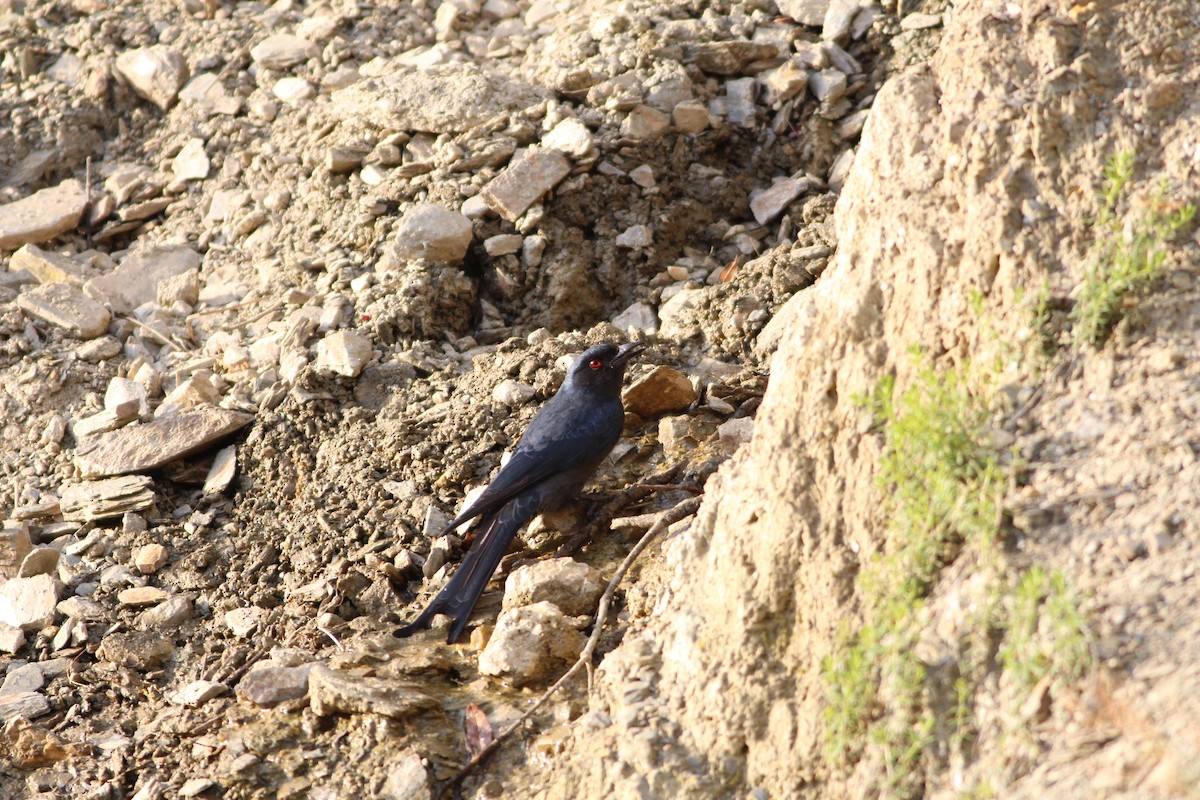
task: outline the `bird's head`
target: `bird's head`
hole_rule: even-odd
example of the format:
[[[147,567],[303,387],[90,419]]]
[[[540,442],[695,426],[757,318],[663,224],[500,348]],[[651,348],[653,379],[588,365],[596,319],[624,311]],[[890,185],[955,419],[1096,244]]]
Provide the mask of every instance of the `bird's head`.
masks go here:
[[[645,345],[639,342],[631,342],[622,345],[604,344],[591,347],[576,359],[569,370],[565,383],[573,387],[602,389],[619,392],[627,362],[645,349]]]

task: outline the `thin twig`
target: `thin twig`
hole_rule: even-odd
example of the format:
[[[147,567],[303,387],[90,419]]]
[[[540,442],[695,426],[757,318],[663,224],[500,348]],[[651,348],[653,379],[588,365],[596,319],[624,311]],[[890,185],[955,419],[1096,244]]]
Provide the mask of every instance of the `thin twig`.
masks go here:
[[[130,316],[128,320],[162,344],[176,350],[183,352],[192,352],[192,351],[167,337],[152,327]]]
[[[591,663],[603,629],[616,589],[635,561],[651,542],[670,525],[696,513],[702,498],[696,497],[682,502],[670,509],[661,513],[656,523],[646,532],[622,562],[602,595],[593,625],[592,633],[576,661],[522,716],[499,733],[489,745],[474,755],[439,791],[438,800],[443,798],[480,764],[485,761],[564,686],[584,668],[588,668],[590,677]]]

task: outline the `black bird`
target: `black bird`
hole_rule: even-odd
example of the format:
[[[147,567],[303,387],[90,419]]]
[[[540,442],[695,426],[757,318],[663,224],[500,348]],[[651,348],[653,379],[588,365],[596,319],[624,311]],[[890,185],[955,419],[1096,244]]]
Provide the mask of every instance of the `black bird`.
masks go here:
[[[393,634],[404,638],[429,625],[432,618],[439,613],[455,617],[446,642],[454,644],[517,531],[540,512],[553,509],[578,492],[618,441],[624,422],[621,388],[626,363],[645,348],[636,342],[622,345],[605,344],[592,347],[576,359],[559,390],[532,419],[510,459],[482,493],[451,522],[442,535],[479,516],[479,536],[448,583],[416,619]]]

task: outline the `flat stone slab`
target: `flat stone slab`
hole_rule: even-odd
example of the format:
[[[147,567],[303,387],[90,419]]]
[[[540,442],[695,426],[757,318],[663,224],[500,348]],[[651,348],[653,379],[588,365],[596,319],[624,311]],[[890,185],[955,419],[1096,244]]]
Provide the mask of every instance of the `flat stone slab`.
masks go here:
[[[486,204],[501,217],[509,221],[514,221],[570,173],[572,163],[560,152],[553,149],[536,148],[527,150],[511,162],[507,168],[490,182],[480,194]]]
[[[142,632],[114,633],[104,637],[97,652],[97,658],[103,661],[108,661],[144,671],[156,668],[169,658],[174,652],[174,644],[168,639],[155,633]]]
[[[79,181],[73,179],[65,181],[54,187],[43,189],[25,198],[0,206],[0,250],[11,250],[26,244],[47,241],[77,226],[86,207],[87,195],[85,188]]]
[[[228,692],[227,684],[200,679],[193,681],[175,692],[168,693],[167,698],[170,702],[192,708],[199,707],[209,700]]]
[[[775,181],[770,187],[752,194],[750,201],[750,208],[757,222],[763,226],[781,214],[791,202],[807,192],[814,191],[820,187],[819,182],[806,176],[799,178],[787,178]]]
[[[81,285],[90,277],[89,270],[85,265],[70,256],[42,250],[33,244],[26,244],[13,255],[9,264],[9,271],[27,270],[39,283],[69,283]]]
[[[93,339],[106,333],[111,317],[107,309],[87,296],[79,287],[66,283],[46,283],[21,294],[17,299],[18,308],[32,316],[63,328],[82,339]]]
[[[441,703],[438,699],[413,686],[380,678],[355,676],[317,664],[309,674],[308,691],[313,712],[318,716],[327,716],[337,713],[357,714],[366,713],[376,713],[395,718],[406,718],[424,709],[439,707]]]
[[[85,522],[122,517],[125,513],[142,510],[153,506],[156,496],[150,487],[152,482],[149,477],[139,475],[109,478],[104,480],[86,482],[65,487],[61,490],[60,509],[65,520]]]
[[[20,717],[31,719],[49,713],[51,707],[45,696],[38,692],[18,692],[0,697],[0,723],[6,723],[13,718]]]
[[[343,120],[353,119],[390,130],[420,131],[436,133],[465,131],[503,112],[523,109],[543,100],[543,94],[537,87],[516,82],[496,73],[465,63],[441,65],[425,69],[409,69],[382,77],[365,80],[335,92],[331,96],[334,115]]]
[[[150,470],[204,449],[248,425],[255,418],[250,414],[218,408],[205,408],[181,413],[158,419],[148,424],[131,426],[97,436],[85,443],[76,454],[75,462],[83,478],[96,478]]]
[[[280,70],[302,63],[320,54],[320,48],[305,38],[285,33],[279,33],[267,37],[252,47],[250,53],[256,64],[267,69]]]

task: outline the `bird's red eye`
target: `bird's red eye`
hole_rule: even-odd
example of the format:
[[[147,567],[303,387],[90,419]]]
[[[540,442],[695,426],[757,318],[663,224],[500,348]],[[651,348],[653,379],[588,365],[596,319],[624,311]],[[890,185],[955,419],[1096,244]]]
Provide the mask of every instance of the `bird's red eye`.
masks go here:
[[[599,359],[592,359],[589,363],[589,367],[594,370],[598,370],[603,366],[603,362]]]

